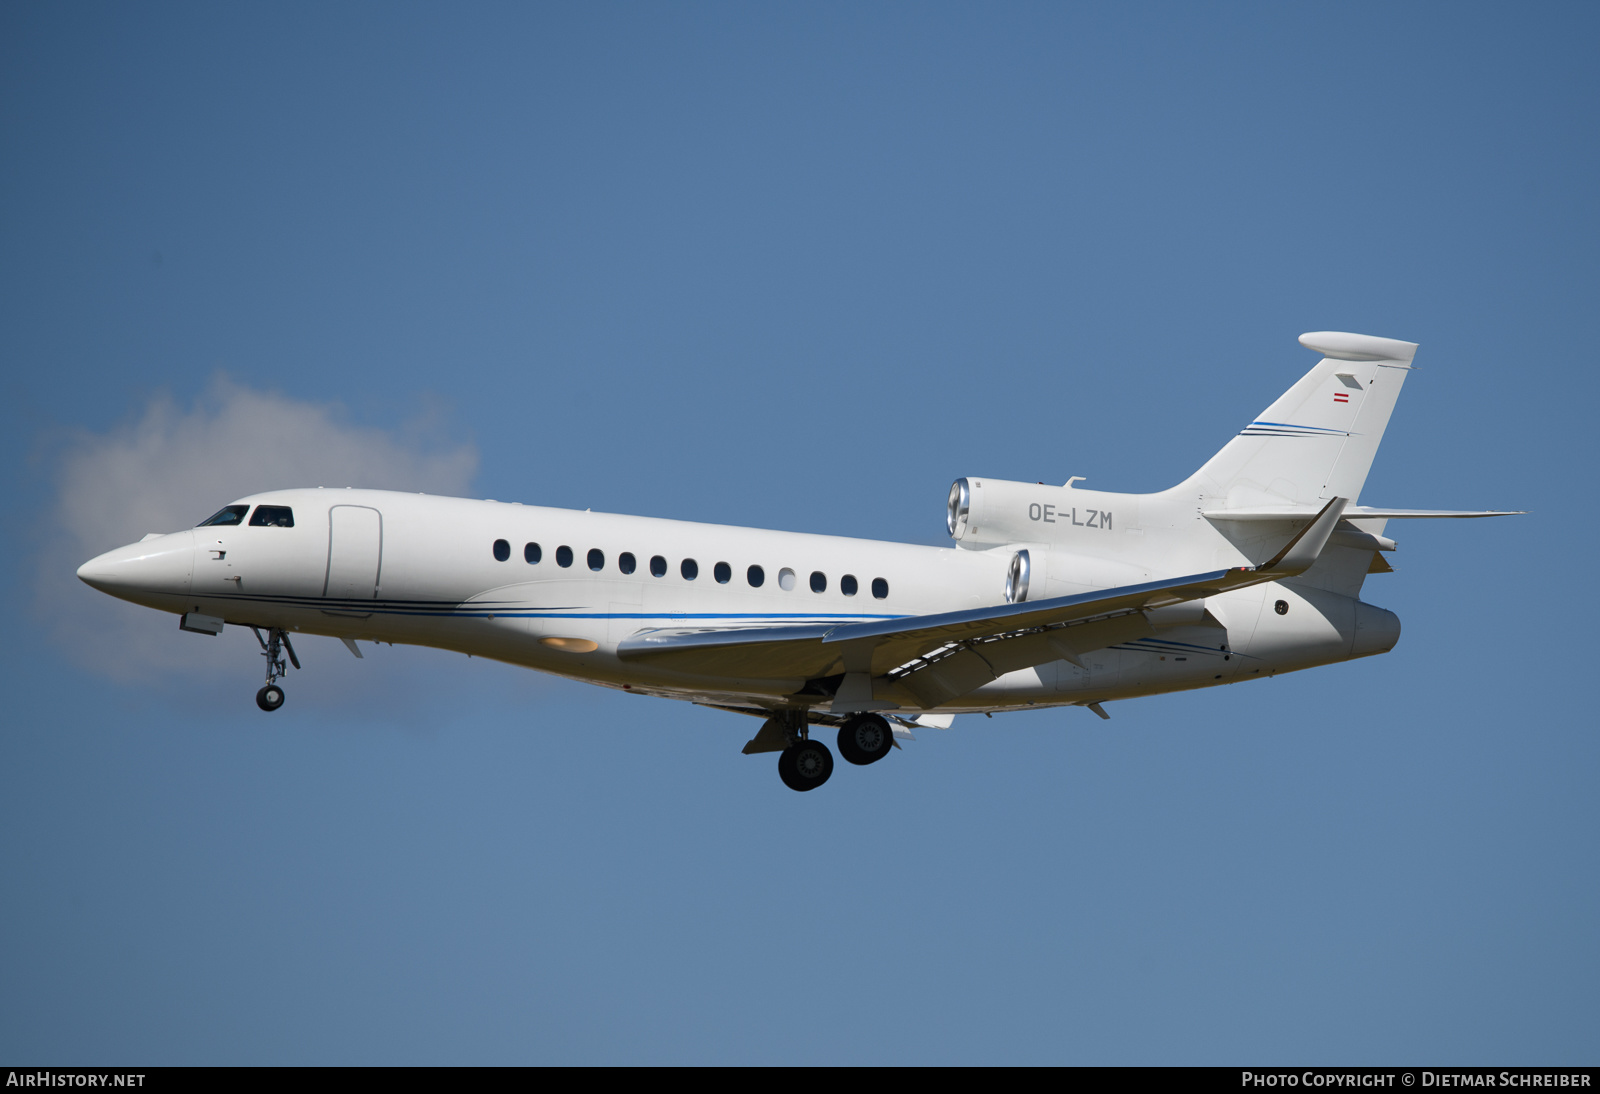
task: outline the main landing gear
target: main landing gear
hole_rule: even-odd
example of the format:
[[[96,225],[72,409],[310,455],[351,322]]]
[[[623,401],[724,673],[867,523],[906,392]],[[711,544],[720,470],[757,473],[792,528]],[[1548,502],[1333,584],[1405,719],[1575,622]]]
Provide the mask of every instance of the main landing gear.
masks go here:
[[[266,683],[256,694],[256,703],[261,710],[269,712],[277,710],[285,702],[285,692],[275,681],[286,675],[288,666],[283,655],[287,653],[287,659],[297,670],[301,667],[286,631],[280,628],[269,628],[267,638],[263,638],[260,630],[252,626],[252,630],[262,647],[263,655],[267,660]]]
[[[748,753],[778,750],[779,775],[785,785],[796,791],[809,791],[824,784],[832,774],[834,762],[832,753],[824,743],[809,737],[809,724],[803,711],[787,710],[774,713],[744,750]],[[849,762],[856,765],[867,765],[882,759],[894,745],[892,731],[888,722],[877,714],[864,713],[851,716],[839,729],[837,738],[839,753]]]
[[[876,714],[865,713],[853,716],[840,727],[837,743],[840,754],[850,763],[863,766],[874,763],[888,755],[893,745],[892,729],[884,718]]]
[[[783,750],[779,755],[778,768],[780,778],[790,788],[797,791],[807,791],[822,785],[831,775],[834,764],[832,754],[823,742],[805,739]]]
[[[743,753],[779,752],[778,767],[780,778],[791,789],[803,792],[819,787],[829,779],[834,766],[832,754],[822,742],[810,739],[806,713],[798,709],[783,709],[773,712],[762,725],[756,736],[745,745]]]

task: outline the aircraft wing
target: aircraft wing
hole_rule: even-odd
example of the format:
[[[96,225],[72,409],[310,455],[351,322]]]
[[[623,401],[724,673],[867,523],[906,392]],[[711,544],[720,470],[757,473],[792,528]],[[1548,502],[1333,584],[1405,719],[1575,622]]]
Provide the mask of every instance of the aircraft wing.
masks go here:
[[[1076,627],[1213,595],[1278,577],[1259,568],[1243,567],[1038,601],[870,622],[692,630],[646,630],[622,640],[618,652],[620,659],[688,672],[739,677],[812,679],[850,671],[881,675],[948,646]],[[1069,644],[1087,650],[1101,647],[1088,630]],[[1054,651],[1042,660],[1058,660],[1064,654]]]
[[[886,675],[910,688],[927,707],[965,692],[1006,672],[1059,659],[1076,661],[1078,655],[1150,630],[1142,613],[1301,573],[1314,563],[1345,510],[1346,499],[1334,498],[1268,562],[1049,599],[870,622],[737,628],[644,630],[621,641],[619,659],[683,672],[736,678],[809,680],[857,673],[860,683]]]
[[[625,662],[644,663],[675,671],[754,679],[794,678],[807,679],[828,675],[828,668],[837,658],[837,650],[823,648],[823,639],[838,626],[827,623],[705,629],[644,629],[620,641],[617,656]]]

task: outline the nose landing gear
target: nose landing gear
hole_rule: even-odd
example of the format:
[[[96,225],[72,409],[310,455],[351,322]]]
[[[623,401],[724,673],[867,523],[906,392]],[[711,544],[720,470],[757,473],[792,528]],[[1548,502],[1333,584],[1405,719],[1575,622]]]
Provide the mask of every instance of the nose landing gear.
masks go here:
[[[253,626],[252,630],[262,647],[263,655],[267,660],[266,683],[256,694],[256,703],[261,710],[271,712],[282,706],[285,700],[285,692],[275,681],[286,675],[288,667],[283,656],[286,652],[288,661],[296,670],[301,667],[286,631],[280,628],[268,628],[268,636],[264,639],[259,629]]]

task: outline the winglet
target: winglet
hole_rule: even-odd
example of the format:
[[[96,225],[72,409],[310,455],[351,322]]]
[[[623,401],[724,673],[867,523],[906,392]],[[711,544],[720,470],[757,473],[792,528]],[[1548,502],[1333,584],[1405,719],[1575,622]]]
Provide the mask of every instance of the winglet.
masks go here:
[[[1336,497],[1330,500],[1320,513],[1269,561],[1256,568],[1259,571],[1295,576],[1309,569],[1321,554],[1348,504],[1348,499]]]

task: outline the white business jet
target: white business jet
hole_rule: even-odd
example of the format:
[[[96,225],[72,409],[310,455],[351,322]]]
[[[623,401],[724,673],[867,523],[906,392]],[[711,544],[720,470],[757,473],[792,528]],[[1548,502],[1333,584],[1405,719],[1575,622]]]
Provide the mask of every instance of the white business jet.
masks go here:
[[[1104,717],[1110,700],[1231,683],[1390,651],[1401,632],[1396,615],[1358,599],[1367,574],[1390,572],[1388,520],[1511,514],[1371,508],[1356,503],[1417,347],[1413,343],[1332,331],[1299,338],[1324,358],[1187,480],[1158,494],[1125,494],[973,477],[956,480],[947,500],[952,549],[363,489],[289,489],[238,499],[192,530],[153,535],[84,563],[78,577],[106,593],[179,616],[181,630],[216,636],[229,623],[253,628],[268,665],[256,703],[267,712],[282,706],[286,660],[299,667],[290,634],[337,636],[359,657],[358,640],[431,646],[496,659],[643,695],[681,699],[765,719],[743,752],[779,752],[779,776],[796,791],[822,786],[833,770],[832,753],[810,727],[836,726],[839,753],[854,765],[878,762],[916,725],[948,727],[954,714],[1077,705]]]

